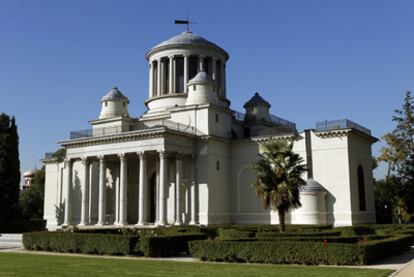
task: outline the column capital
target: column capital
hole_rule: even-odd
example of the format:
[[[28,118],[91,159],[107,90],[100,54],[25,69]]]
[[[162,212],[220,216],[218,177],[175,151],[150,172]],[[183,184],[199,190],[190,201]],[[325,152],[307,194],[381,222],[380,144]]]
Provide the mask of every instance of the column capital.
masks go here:
[[[98,155],[97,158],[100,162],[104,162],[105,160],[105,156],[103,155]]]
[[[200,55],[198,57],[201,59],[203,59],[207,56],[203,55]]]
[[[184,53],[186,54],[182,54],[183,57],[188,57],[186,58],[190,57],[190,54]]]
[[[217,62],[215,61],[220,60],[216,57],[212,57],[212,61]]]
[[[88,163],[89,162],[88,157],[89,156],[85,156],[81,157],[81,163],[84,164]]]
[[[140,159],[143,159],[145,156],[145,151],[140,151],[136,152],[136,153]]]
[[[126,159],[125,155],[127,154],[123,153],[118,153],[117,155],[121,161],[124,161],[125,157]]]
[[[174,55],[168,55],[169,60],[170,59],[172,59],[176,56]]]
[[[73,163],[73,159],[69,158],[65,158],[64,161],[65,166],[70,164]]]

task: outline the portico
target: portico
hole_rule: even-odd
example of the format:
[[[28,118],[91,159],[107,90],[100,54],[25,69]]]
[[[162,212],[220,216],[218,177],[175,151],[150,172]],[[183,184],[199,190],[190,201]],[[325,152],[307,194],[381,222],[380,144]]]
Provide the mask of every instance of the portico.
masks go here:
[[[196,184],[195,175],[195,164],[191,162],[194,154],[190,153],[168,151],[162,150],[157,150],[122,152],[114,154],[107,154],[95,156],[91,155],[79,157],[69,157],[65,160],[66,180],[64,225],[77,225],[81,226],[92,225],[100,226],[109,225],[116,225],[120,226],[133,225],[141,226],[150,225],[165,225],[170,224],[179,225],[186,223],[197,224],[195,198],[194,193]],[[81,207],[79,216],[75,216],[72,209],[76,187],[81,186]],[[98,191],[97,207],[93,207],[93,200],[89,196],[96,187]],[[80,178],[78,186],[74,180],[74,164],[78,164]],[[90,182],[93,175],[99,176],[98,182]],[[90,211],[97,208],[97,220]],[[167,209],[172,209],[168,212],[173,214],[173,218],[167,218]],[[183,171],[183,167],[192,174],[186,176]],[[127,202],[135,203],[134,207]],[[168,165],[174,171],[168,170]],[[138,175],[136,179],[133,175]]]

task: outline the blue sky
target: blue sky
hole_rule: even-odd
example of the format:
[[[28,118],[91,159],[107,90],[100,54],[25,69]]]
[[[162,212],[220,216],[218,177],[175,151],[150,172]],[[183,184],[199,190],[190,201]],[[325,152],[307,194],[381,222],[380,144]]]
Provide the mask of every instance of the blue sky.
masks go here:
[[[183,26],[173,24],[174,19],[184,18],[188,8],[190,18],[198,23],[191,26],[192,31],[220,45],[230,53],[227,75],[228,95],[234,109],[242,111],[243,104],[257,91],[272,104],[272,113],[297,123],[299,129],[313,128],[318,120],[348,118],[370,128],[375,136],[380,137],[393,128],[391,118],[394,109],[401,106],[405,90],[414,90],[414,30],[412,21],[413,1],[308,0],[262,1],[158,1],[57,0],[43,1],[0,0],[0,111],[15,115],[19,126],[21,165],[22,171],[34,167],[34,160],[43,157],[44,153],[58,149],[57,141],[68,139],[69,131],[89,128],[87,121],[98,118],[100,108],[99,99],[115,85],[130,98],[130,113],[136,117],[145,111],[144,101],[148,94],[148,65],[144,56],[152,46],[184,30]],[[375,156],[383,143],[376,143],[373,148]],[[377,178],[385,172],[381,167],[376,173]]]

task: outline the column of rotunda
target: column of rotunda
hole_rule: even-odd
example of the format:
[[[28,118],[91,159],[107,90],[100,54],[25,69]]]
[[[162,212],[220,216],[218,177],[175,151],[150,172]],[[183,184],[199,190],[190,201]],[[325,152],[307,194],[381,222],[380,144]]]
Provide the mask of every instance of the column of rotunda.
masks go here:
[[[187,92],[187,84],[189,80],[190,68],[190,54],[183,54],[181,55],[170,55],[165,58],[158,58],[149,62],[149,96],[150,98],[167,94],[179,93],[183,93]],[[226,86],[225,82],[226,78],[225,73],[225,63],[216,57],[211,57],[211,78],[218,82],[217,69],[217,63],[219,64],[221,73],[220,80],[220,84],[217,84],[220,89],[220,97],[226,97]],[[180,80],[177,80],[177,58],[183,58],[183,91],[177,91],[177,84]],[[202,71],[205,67],[205,63],[207,63],[207,57],[203,55],[198,55],[197,71]],[[168,81],[166,72],[168,70]],[[166,65],[168,60],[168,68]]]

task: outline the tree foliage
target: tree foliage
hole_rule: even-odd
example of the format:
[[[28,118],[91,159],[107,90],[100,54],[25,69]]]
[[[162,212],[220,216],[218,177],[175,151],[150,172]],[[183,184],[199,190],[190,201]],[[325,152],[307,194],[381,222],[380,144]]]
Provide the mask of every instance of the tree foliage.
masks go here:
[[[263,204],[264,208],[271,207],[278,210],[279,220],[279,227],[281,232],[285,231],[285,213],[292,209],[297,208],[301,206],[299,193],[302,186],[307,183],[301,177],[306,170],[306,165],[302,163],[304,160],[297,154],[292,151],[293,147],[293,143],[289,143],[284,140],[279,140],[275,142],[263,145],[261,150],[260,159],[251,167],[256,174],[256,178],[252,185],[253,188]]]
[[[0,116],[0,222],[9,222],[14,220],[18,213],[18,203],[20,187],[20,169],[19,152],[18,148],[19,140],[15,118],[2,113]]]
[[[381,149],[377,160],[388,163],[388,172],[384,183],[377,182],[376,189],[376,195],[377,207],[391,205],[393,215],[397,214],[404,219],[410,218],[410,214],[414,214],[414,109],[413,98],[408,90],[405,95],[404,102],[401,109],[396,110],[392,120],[396,123],[395,129],[390,133],[385,134],[383,137],[387,145]]]
[[[33,219],[43,219],[44,194],[45,174],[45,168],[43,165],[42,169],[36,171],[32,185],[25,190],[21,192],[19,203],[20,201],[21,214],[22,218],[30,220]]]

